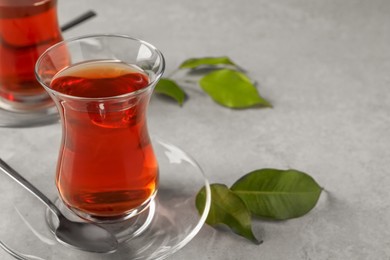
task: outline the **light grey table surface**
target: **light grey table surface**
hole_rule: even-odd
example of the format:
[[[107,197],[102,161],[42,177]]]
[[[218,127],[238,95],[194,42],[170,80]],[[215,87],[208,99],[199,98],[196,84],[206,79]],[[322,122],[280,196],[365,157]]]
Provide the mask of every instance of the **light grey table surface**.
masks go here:
[[[149,112],[150,132],[166,139],[184,149],[195,157],[211,181],[230,185],[242,175],[255,169],[270,167],[284,169],[293,168],[310,173],[326,190],[315,209],[302,218],[279,222],[255,220],[253,226],[254,233],[265,241],[262,245],[255,245],[231,233],[204,226],[198,235],[186,246],[168,259],[262,259],[266,260],[385,259],[390,260],[390,33],[390,0],[364,0],[291,0],[277,1],[261,0],[233,1],[217,0],[170,0],[164,1],[118,0],[114,1],[92,0],[60,0],[58,10],[61,24],[88,9],[93,9],[98,13],[97,17],[65,33],[64,38],[95,33],[114,33],[127,34],[151,42],[163,52],[167,61],[166,73],[171,73],[185,58],[227,55],[249,72],[250,76],[258,82],[258,91],[273,103],[273,109],[233,110],[219,106],[195,86],[186,87],[189,98],[182,107],[164,99],[153,97]],[[34,128],[0,128],[0,156],[41,187],[54,184],[54,180],[42,180],[39,173],[55,165],[56,154],[42,155],[48,146],[59,146],[60,124],[53,124]],[[0,259],[12,259],[6,253],[0,250]],[[2,199],[7,199],[7,194],[1,193]]]

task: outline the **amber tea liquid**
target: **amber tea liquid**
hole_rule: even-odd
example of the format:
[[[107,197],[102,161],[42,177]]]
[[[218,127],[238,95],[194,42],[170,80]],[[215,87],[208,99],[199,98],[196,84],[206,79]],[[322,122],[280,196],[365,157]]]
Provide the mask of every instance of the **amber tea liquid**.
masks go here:
[[[58,189],[63,200],[68,206],[77,212],[85,213],[98,218],[117,218],[148,202],[156,192],[158,183],[158,164],[148,134],[146,123],[146,108],[150,95],[136,94],[125,102],[115,100],[109,98],[135,92],[150,91],[145,89],[149,83],[149,78],[142,70],[124,63],[112,61],[99,61],[77,64],[59,72],[52,80],[50,88],[60,93],[79,98],[79,100],[62,96],[61,114],[63,122],[63,141],[57,169],[56,182]]]

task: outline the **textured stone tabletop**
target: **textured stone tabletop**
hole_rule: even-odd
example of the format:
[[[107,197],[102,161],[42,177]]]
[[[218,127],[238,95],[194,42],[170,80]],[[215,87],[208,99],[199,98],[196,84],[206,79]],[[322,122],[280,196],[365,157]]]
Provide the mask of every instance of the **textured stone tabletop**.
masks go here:
[[[390,7],[390,0],[328,0],[285,0],[281,1],[257,0],[238,1],[214,0],[159,0],[145,1],[137,0],[95,1],[59,0],[59,13],[61,24],[86,10],[93,9],[98,13],[97,17],[65,33],[65,38],[87,34],[104,33],[126,34],[151,42],[165,54],[168,75],[186,58],[227,55],[247,70],[250,76],[258,82],[258,91],[274,105],[272,109],[233,110],[219,106],[195,86],[186,88],[189,98],[182,107],[159,97],[152,98],[149,113],[150,132],[170,141],[190,153],[201,165],[211,182],[218,182],[230,185],[245,173],[260,168],[293,168],[309,173],[325,188],[318,204],[310,213],[301,218],[278,222],[255,220],[253,224],[254,233],[265,241],[260,245],[255,245],[225,230],[216,230],[206,225],[191,242],[168,259],[204,259],[231,260],[246,259],[283,260],[390,259]],[[0,128],[0,156],[20,171],[31,174],[27,177],[39,187],[54,185],[54,180],[41,180],[40,170],[53,170],[57,153],[45,154],[45,150],[56,151],[60,140],[60,124],[53,124],[31,128]],[[0,250],[0,259],[12,259],[4,251]],[[9,194],[0,191],[4,201]]]

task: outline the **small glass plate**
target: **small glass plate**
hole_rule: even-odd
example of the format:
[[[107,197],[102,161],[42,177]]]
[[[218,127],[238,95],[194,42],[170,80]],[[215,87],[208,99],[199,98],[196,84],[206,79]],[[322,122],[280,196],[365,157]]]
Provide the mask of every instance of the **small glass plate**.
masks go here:
[[[0,127],[29,127],[34,126],[45,125],[53,123],[59,120],[59,115],[55,106],[54,106],[44,110],[40,110],[29,112],[19,112],[9,111],[4,109],[0,107]]]
[[[122,242],[116,252],[107,254],[101,254],[85,252],[62,245],[55,238],[47,223],[46,217],[46,208],[40,201],[19,185],[4,174],[0,174],[1,194],[8,193],[8,200],[0,200],[1,213],[0,232],[0,247],[18,259],[38,260],[61,259],[94,260],[115,259],[119,260],[132,259],[164,259],[179,250],[185,245],[199,232],[205,221],[210,208],[211,199],[209,183],[196,161],[184,151],[169,143],[158,139],[153,139],[153,145],[160,165],[160,182],[159,189],[150,210],[155,211],[146,229],[138,235]],[[206,190],[205,209],[200,216],[195,206],[195,198],[198,191],[205,186]],[[51,194],[53,189],[51,187],[41,191],[47,195],[55,198],[56,194]],[[42,176],[42,178],[54,178],[54,174],[49,176]]]

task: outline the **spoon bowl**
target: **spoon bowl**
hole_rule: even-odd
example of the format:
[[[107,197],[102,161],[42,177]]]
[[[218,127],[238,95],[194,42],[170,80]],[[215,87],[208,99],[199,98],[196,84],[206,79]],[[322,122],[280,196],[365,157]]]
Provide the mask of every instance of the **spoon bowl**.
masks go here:
[[[72,221],[66,218],[50,199],[48,199],[45,195],[0,158],[0,169],[11,178],[21,185],[27,190],[35,196],[51,210],[58,218],[58,225],[55,231],[55,236],[58,241],[63,244],[70,247],[85,251],[99,253],[110,253],[117,250],[118,244],[116,237],[107,230],[93,223],[87,222],[78,222]]]

